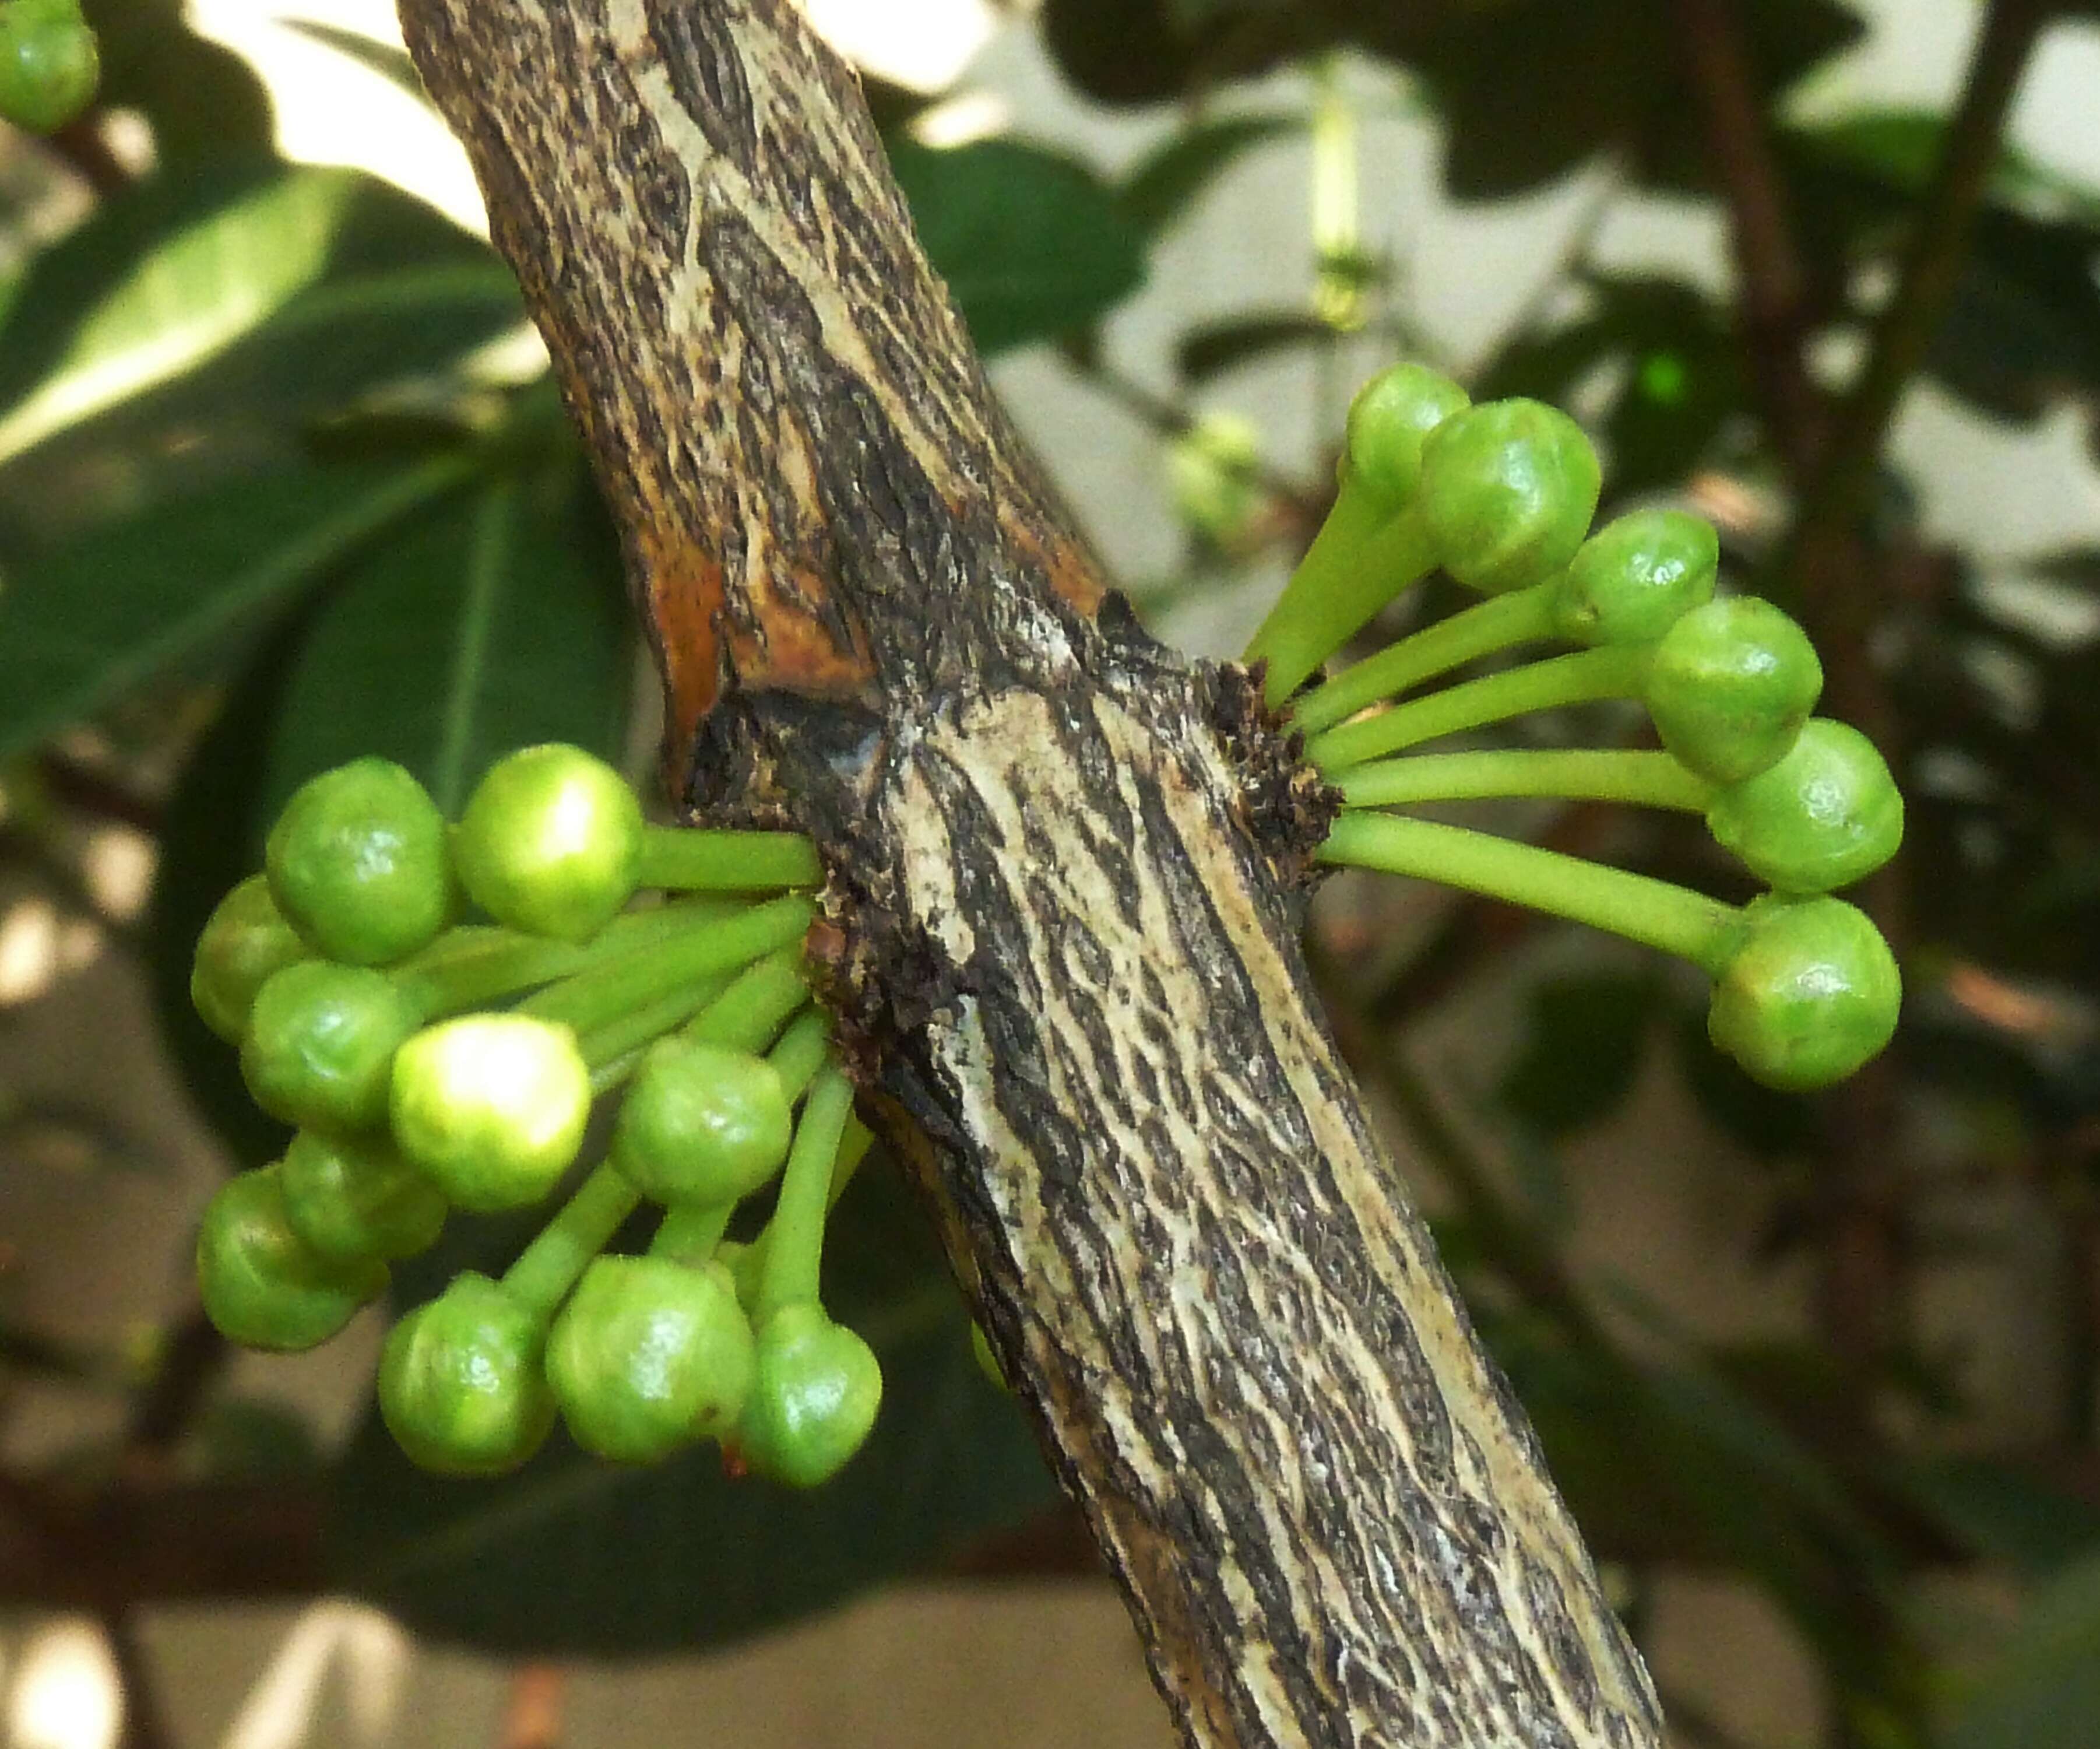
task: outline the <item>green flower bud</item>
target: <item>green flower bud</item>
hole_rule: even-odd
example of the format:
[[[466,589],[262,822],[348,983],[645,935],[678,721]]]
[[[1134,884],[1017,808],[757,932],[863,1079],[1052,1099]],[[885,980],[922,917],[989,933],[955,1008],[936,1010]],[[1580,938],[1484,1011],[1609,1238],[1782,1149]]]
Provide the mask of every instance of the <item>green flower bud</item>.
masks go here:
[[[411,1004],[382,973],[310,959],[290,965],[272,975],[256,994],[241,1049],[241,1071],[254,1098],[266,1111],[297,1126],[332,1131],[355,1130],[381,1124],[386,1113],[390,1066],[396,1051],[413,1033],[420,1018]]]
[[[452,901],[444,820],[421,784],[402,766],[368,757],[319,775],[297,790],[268,835],[265,861],[273,896],[293,925],[329,957],[353,965],[386,965],[426,944],[443,926]]]
[[[757,1334],[756,1377],[739,1429],[737,1444],[746,1463],[753,1472],[797,1487],[813,1487],[832,1477],[859,1449],[873,1425],[883,1388],[880,1364],[871,1348],[854,1332],[832,1322],[815,1302],[802,1301],[781,1306],[767,1318]]]
[[[469,801],[454,848],[462,879],[472,898],[498,921],[521,930],[578,941],[595,932],[626,903],[635,890],[644,834],[644,818],[634,793],[613,768],[576,747],[552,743],[518,750],[491,767]]]
[[[1555,629],[1562,638],[1590,646],[1646,644],[1658,640],[1686,612],[1706,603],[1713,595],[1718,556],[1718,540],[1711,525],[1698,517],[1670,510],[1643,510],[1618,517],[1583,543],[1555,588],[1552,598]]]
[[[205,1209],[196,1243],[196,1265],[204,1309],[214,1325],[232,1340],[250,1347],[289,1351],[311,1349],[340,1332],[360,1307],[384,1291],[389,1277],[384,1265],[371,1260],[343,1265],[324,1258],[303,1243],[288,1221],[280,1168],[273,1166],[239,1174],[221,1187]]]
[[[476,1013],[430,1027],[409,1039],[396,1053],[392,1075],[391,1115],[394,1134],[404,1154],[428,1174],[452,1204],[473,1212],[496,1211],[536,1203],[554,1187],[578,1152],[591,1103],[590,1075],[570,1028],[525,1015]]]
[[[756,1365],[754,1339],[726,1271],[715,1265],[698,1269],[660,1257],[601,1256],[589,1265],[554,1327],[548,1342],[545,1371],[564,1420],[576,1443],[602,1457],[647,1464],[735,1426],[751,1390]]]
[[[1899,849],[1904,829],[1903,800],[1877,749],[1858,731],[1833,719],[1812,718],[1803,726],[1792,749],[1771,768],[1722,791],[1708,811],[1708,824],[1715,839],[1773,888],[1793,894],[1821,893],[1851,884],[1882,866]]]
[[[1351,479],[1389,510],[1398,510],[1414,497],[1421,478],[1423,443],[1432,431],[1470,404],[1467,394],[1455,382],[1421,365],[1405,362],[1392,366],[1367,381],[1352,400],[1347,419],[1347,463]]]
[[[190,990],[193,1007],[214,1033],[229,1043],[239,1044],[245,1031],[256,995],[264,983],[285,966],[311,957],[311,951],[285,918],[270,894],[266,877],[258,873],[232,889],[214,911],[199,937],[193,961]]]
[[[31,132],[51,134],[85,112],[95,95],[99,73],[97,38],[86,24],[77,0],[8,0],[0,6],[0,117]]]
[[[373,1258],[399,1259],[418,1254],[436,1241],[448,1211],[443,1198],[431,1182],[401,1156],[388,1137],[329,1136],[303,1130],[293,1138],[281,1164],[281,1179],[287,1218],[293,1231],[320,1256],[345,1263]]]
[[[793,1133],[791,1105],[778,1071],[761,1058],[674,1036],[652,1045],[620,1109],[610,1155],[617,1168],[644,1195],[659,1202],[712,1204],[735,1200],[764,1184],[784,1163]]]
[[[1901,996],[1900,975],[1886,943],[1863,912],[1828,896],[1796,899],[1767,895],[1748,907],[1746,934],[1715,984],[1709,1010],[1708,1031],[1714,1043],[1762,1084],[1784,1090],[1808,1090],[1829,1085],[1853,1073],[1886,1045],[1897,1024]]]
[[[1779,609],[1755,597],[1737,597],[1713,601],[1684,614],[1658,643],[1644,691],[1646,705],[1665,745],[1688,767],[1717,783],[1736,784],[1771,766],[1790,749],[1821,691],[1822,674],[1815,651],[1800,627]]]
[[[457,1276],[439,1297],[406,1315],[388,1336],[379,1369],[377,1392],[382,1420],[404,1453],[418,1465],[443,1473],[483,1476],[502,1473],[524,1463],[543,1442],[555,1419],[556,1404],[540,1370],[544,1332],[538,1318],[510,1297],[500,1283],[470,1270]]]
[[[1579,426],[1559,410],[1540,402],[1520,398],[1476,404],[1439,424],[1422,447],[1421,506],[1441,564],[1458,581],[1485,593],[1501,594],[1542,581],[1570,562],[1582,542],[1599,496],[1601,475],[1595,451]]]

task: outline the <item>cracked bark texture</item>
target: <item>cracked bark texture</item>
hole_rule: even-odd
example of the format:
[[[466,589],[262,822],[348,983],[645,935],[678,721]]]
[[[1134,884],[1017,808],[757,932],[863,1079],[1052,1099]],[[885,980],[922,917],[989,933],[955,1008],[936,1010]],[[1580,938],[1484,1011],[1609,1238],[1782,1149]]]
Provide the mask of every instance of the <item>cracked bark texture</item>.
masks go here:
[[[1660,1741],[1654,1698],[1504,1382],[1486,1358],[1318,1018],[1297,947],[1304,859],[1324,825],[1323,791],[1295,762],[1241,672],[1167,652],[1134,625],[1008,430],[944,292],[920,257],[853,78],[784,0],[402,0],[416,64],[474,159],[499,245],[516,267],[622,529],[632,583],[665,678],[673,781],[708,818],[792,822],[818,838],[833,871],[823,953],[870,1109],[914,1164],[960,1277],[1129,1600],[1158,1684],[1190,1745],[1630,1748]]]

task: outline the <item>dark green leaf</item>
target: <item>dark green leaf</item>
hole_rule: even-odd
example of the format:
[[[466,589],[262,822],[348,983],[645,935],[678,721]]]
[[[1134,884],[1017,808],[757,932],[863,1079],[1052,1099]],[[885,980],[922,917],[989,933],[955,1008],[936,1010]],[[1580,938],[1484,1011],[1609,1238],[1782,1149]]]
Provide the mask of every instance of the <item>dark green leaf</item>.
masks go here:
[[[0,331],[0,490],[31,519],[46,521],[86,457],[103,497],[144,496],[139,481],[161,471],[202,469],[215,450],[240,450],[244,435],[274,429],[280,452],[300,423],[377,387],[447,366],[520,320],[514,281],[488,248],[418,202],[357,174],[248,163],[160,177],[113,197],[64,241],[35,259]],[[112,506],[98,501],[79,514],[108,515]]]
[[[470,465],[455,456],[412,466],[367,465],[306,468],[260,475],[102,528],[48,555],[13,569],[0,594],[0,755],[25,748],[162,672],[201,654],[225,655],[229,644],[298,590],[413,508],[463,479]]]
[[[616,550],[579,471],[566,466],[531,476],[497,478],[402,523],[390,539],[364,549],[320,608],[291,664],[277,725],[261,762],[270,775],[266,800],[272,808],[310,775],[356,757],[374,753],[399,761],[426,782],[443,810],[456,813],[478,775],[501,753],[528,742],[561,740],[617,755],[624,737],[630,670],[628,623],[619,591]]]
[[[1129,104],[1171,99],[1207,85],[1269,70],[1293,55],[1333,40],[1332,26],[1314,17],[1309,7],[1278,5],[1273,0],[1204,0],[1199,10],[1191,10],[1187,0],[1047,0],[1042,24],[1047,45],[1065,77],[1087,95],[1103,103]]]
[[[1947,1749],[2086,1749],[2100,1738],[2100,1558],[2087,1560],[2062,1575],[2030,1602],[2010,1642],[1970,1693],[1945,1740]]]
[[[1980,1458],[1951,1456],[1917,1461],[1898,1473],[1898,1486],[1929,1512],[1959,1542],[1980,1557],[2005,1561],[2028,1577],[2044,1577],[2100,1550],[2100,1515],[2089,1503],[2001,1462]]]
[[[1127,220],[1148,238],[1157,238],[1236,160],[1253,148],[1304,128],[1304,119],[1299,116],[1254,114],[1226,117],[1196,124],[1170,137],[1126,173],[1117,188],[1116,199]]]
[[[1604,1120],[1617,1110],[1632,1089],[1649,1036],[1658,991],[1651,976],[1597,974],[1551,978],[1533,990],[1524,1042],[1497,1090],[1501,1102],[1540,1137],[1555,1139]]]
[[[1283,350],[1308,344],[1330,343],[1336,338],[1336,329],[1313,315],[1279,311],[1199,325],[1185,333],[1176,348],[1176,364],[1182,378],[1191,382],[1201,382],[1227,370]]]
[[[1052,151],[1008,140],[985,140],[948,150],[933,150],[906,141],[892,147],[892,161],[928,255],[968,322],[980,351],[986,355],[1085,328],[1138,287],[1145,275],[1145,235],[1122,214],[1113,193],[1087,166]]]
[[[311,20],[290,18],[283,20],[289,29],[328,46],[417,98],[427,102],[427,93],[409,55],[402,49],[355,32]]]
[[[1515,0],[1488,8],[1451,8],[1418,43],[1400,50],[1423,74],[1448,124],[1445,182],[1462,200],[1498,199],[1532,190],[1605,152],[1621,152],[1648,175],[1679,186],[1701,179],[1696,130],[1686,126],[1686,95],[1668,7],[1643,6],[1568,6],[1561,0]],[[1751,63],[1764,95],[1776,95],[1820,60],[1856,39],[1861,27],[1850,11],[1830,0],[1776,0],[1741,10]]]
[[[1864,111],[1790,130],[1800,144],[1825,160],[1868,175],[1908,198],[1924,192],[1939,160],[1945,131],[1944,117],[1927,111],[1898,108]],[[2002,143],[1985,195],[1991,203],[2038,223],[2069,223],[2100,230],[2100,190],[2043,164],[2010,141]]]
[[[607,1465],[558,1438],[518,1475],[493,1482],[443,1482],[410,1468],[374,1417],[368,1419],[340,1469],[333,1536],[338,1583],[386,1606],[421,1634],[503,1653],[632,1656],[723,1643],[836,1604],[868,1588],[926,1570],[1049,1504],[1055,1490],[1015,1404],[983,1379],[969,1351],[967,1323],[922,1221],[894,1178],[864,1171],[836,1216],[826,1263],[834,1310],[876,1345],[885,1372],[885,1403],[868,1445],[835,1482],[808,1494],[726,1478],[712,1446],[651,1469]]]

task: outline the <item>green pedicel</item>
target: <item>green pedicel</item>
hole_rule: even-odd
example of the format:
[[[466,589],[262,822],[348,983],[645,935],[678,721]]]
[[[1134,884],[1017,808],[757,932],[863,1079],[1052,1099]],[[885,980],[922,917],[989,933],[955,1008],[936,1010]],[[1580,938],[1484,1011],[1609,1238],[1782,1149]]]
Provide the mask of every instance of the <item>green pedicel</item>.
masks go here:
[[[1246,647],[1244,660],[1266,662],[1265,697],[1280,706],[1330,655],[1397,594],[1434,567],[1437,556],[1415,501],[1423,444],[1427,434],[1467,406],[1466,395],[1455,384],[1418,366],[1402,364],[1374,378],[1359,393],[1351,409],[1348,453],[1341,471],[1337,501],[1285,589]]]
[[[1577,704],[1639,696],[1651,652],[1641,648],[1605,648],[1547,658],[1409,700],[1375,716],[1351,722],[1312,738],[1306,753],[1323,772],[1330,775],[1432,740],[1529,713]]]
[[[1485,798],[1538,797],[1604,801],[1692,811],[1704,810],[1714,798],[1714,786],[1688,771],[1665,751],[1609,749],[1490,750],[1443,754],[1417,754],[1353,766],[1338,779],[1346,808],[1360,808]]]
[[[370,757],[336,768],[308,780],[293,795],[267,836],[266,867],[272,895],[293,925],[330,958],[351,965],[387,965],[433,939],[447,921],[453,894],[444,820],[421,784],[398,763]]]
[[[240,1174],[223,1185],[209,1204],[200,1226],[195,1263],[205,1310],[213,1325],[231,1340],[250,1347],[284,1351],[309,1349],[337,1334],[361,1306],[386,1290],[389,1272],[376,1261],[341,1266],[320,1256],[301,1239],[288,1221],[280,1167],[273,1166]]]
[[[416,1464],[438,1473],[470,1476],[500,1475],[524,1463],[545,1440],[556,1418],[556,1403],[541,1371],[545,1320],[538,1310],[520,1303],[501,1284],[470,1270],[458,1275],[437,1298],[409,1313],[394,1327],[385,1345],[378,1374],[378,1400],[383,1421],[404,1451]]]

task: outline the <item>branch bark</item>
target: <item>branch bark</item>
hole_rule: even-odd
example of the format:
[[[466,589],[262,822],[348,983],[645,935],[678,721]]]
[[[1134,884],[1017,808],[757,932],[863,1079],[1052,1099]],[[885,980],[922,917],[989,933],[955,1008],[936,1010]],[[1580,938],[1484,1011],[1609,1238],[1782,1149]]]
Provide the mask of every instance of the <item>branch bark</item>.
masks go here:
[[[871,1110],[914,1163],[954,1265],[1132,1607],[1158,1684],[1191,1745],[1635,1747],[1659,1742],[1655,1700],[1504,1382],[1485,1357],[1317,1015],[1298,947],[1304,858],[1324,824],[1325,791],[1297,764],[1240,670],[1181,660],[1137,629],[1021,451],[915,243],[853,79],[784,0],[403,0],[418,68],[474,158],[498,243],[517,270],[623,532],[632,583],[662,660],[679,792],[709,818],[792,822],[818,838],[832,873],[819,949]]]

